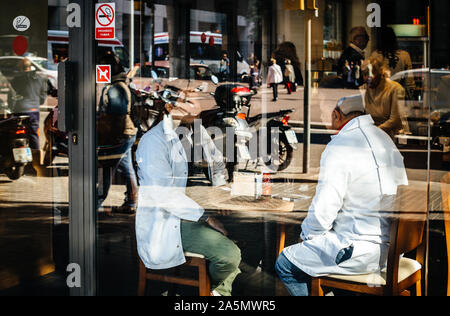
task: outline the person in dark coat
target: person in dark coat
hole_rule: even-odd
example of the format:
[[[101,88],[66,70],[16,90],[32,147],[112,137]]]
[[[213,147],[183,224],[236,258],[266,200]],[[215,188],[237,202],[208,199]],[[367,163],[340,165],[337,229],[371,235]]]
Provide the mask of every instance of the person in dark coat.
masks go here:
[[[40,112],[39,106],[45,103],[47,95],[47,83],[46,79],[33,70],[31,61],[25,57],[19,64],[21,74],[11,80],[10,84],[13,89],[10,93],[9,98],[13,113],[18,116],[22,115],[30,117],[32,128],[30,139],[30,148],[33,150],[40,150],[39,134]]]
[[[357,89],[364,84],[361,74],[361,66],[365,58],[365,53],[364,51],[367,47],[370,38],[365,28],[361,26],[353,28],[350,32],[350,44],[343,52],[339,60],[337,68],[338,75],[342,77],[344,87],[352,89]]]
[[[97,207],[100,208],[102,204],[106,199],[112,182],[112,178],[118,169],[124,175],[127,187],[124,204],[114,211],[121,213],[133,214],[136,210],[137,193],[138,189],[137,179],[132,160],[132,148],[136,140],[137,129],[131,117],[132,98],[130,89],[126,83],[126,75],[117,57],[112,54],[107,54],[101,60],[101,64],[107,65],[111,65],[111,73],[112,77],[111,84],[104,87],[100,101],[99,107],[97,124],[98,132],[98,144],[102,150],[99,151],[99,158],[103,172],[98,190],[98,203]],[[105,208],[107,213],[111,212],[109,208]]]

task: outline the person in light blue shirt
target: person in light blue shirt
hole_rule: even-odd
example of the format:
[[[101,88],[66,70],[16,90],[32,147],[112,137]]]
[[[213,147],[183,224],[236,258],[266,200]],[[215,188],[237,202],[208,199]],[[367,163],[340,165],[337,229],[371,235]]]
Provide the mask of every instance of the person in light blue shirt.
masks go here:
[[[202,207],[186,195],[186,188],[188,177],[189,146],[185,141],[190,139],[190,129],[180,127],[175,131],[178,121],[174,120],[168,113],[157,126],[143,136],[138,147],[136,154],[140,184],[136,222],[136,228],[138,251],[140,257],[147,268],[156,270],[172,268],[186,263],[185,252],[203,255],[209,263],[208,270],[214,295],[231,296],[233,281],[240,272],[239,267],[241,256],[240,249],[227,237],[227,232],[221,223],[213,217],[206,216]],[[226,175],[222,155],[217,149],[205,129],[200,127],[203,151],[209,164],[214,186],[226,184]],[[167,113],[172,112],[173,106],[166,104]],[[190,119],[185,115],[185,121]],[[183,135],[182,141],[178,135]],[[193,122],[183,122],[189,124]]]

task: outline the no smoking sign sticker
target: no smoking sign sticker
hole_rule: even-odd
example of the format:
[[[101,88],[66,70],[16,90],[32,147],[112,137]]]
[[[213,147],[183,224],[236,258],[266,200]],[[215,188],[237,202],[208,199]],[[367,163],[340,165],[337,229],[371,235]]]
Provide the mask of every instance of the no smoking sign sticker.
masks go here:
[[[100,3],[96,5],[96,40],[107,39],[115,39],[115,3]]]

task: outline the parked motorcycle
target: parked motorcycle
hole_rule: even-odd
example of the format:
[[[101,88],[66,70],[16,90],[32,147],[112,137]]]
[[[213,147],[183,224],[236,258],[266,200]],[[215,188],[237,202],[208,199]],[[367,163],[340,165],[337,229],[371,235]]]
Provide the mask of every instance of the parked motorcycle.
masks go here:
[[[9,114],[3,116],[0,120],[0,171],[6,174],[9,179],[16,180],[23,176],[27,164],[32,162],[32,153],[29,144],[29,132],[31,129],[31,124],[28,116],[13,116]]]
[[[131,87],[130,88],[133,100],[132,105],[133,103],[131,116],[135,124],[138,128],[138,139],[145,133],[154,127],[160,121],[162,101],[158,93],[145,90],[138,90]],[[68,157],[68,135],[58,129],[58,107],[55,107],[46,118],[44,122],[44,132],[46,140],[44,148],[44,165],[51,166],[56,156]],[[103,155],[101,151],[105,151],[109,148],[99,147],[99,156]]]
[[[255,92],[242,85],[236,84],[227,84],[218,86],[214,95],[218,108],[206,112],[202,114],[203,123],[206,127],[213,126],[219,121],[225,119],[232,123],[234,118],[244,120],[248,124],[245,128],[239,123],[240,128],[248,132],[257,131],[258,140],[262,137],[267,140],[267,144],[266,148],[258,148],[257,155],[253,155],[249,160],[255,160],[262,158],[264,162],[267,166],[275,171],[281,171],[286,169],[292,161],[293,155],[293,151],[297,148],[298,140],[293,128],[289,125],[290,115],[295,109],[284,110],[276,112],[261,114],[254,116],[250,116],[251,100]],[[247,137],[247,142],[251,139]],[[240,148],[239,152],[243,151]]]

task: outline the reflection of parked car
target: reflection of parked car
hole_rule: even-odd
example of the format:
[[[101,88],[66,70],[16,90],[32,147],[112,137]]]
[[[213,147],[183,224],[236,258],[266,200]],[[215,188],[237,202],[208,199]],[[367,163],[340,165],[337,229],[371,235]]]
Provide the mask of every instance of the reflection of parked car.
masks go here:
[[[201,64],[190,64],[189,79],[170,78],[170,61],[155,61],[155,65],[152,69],[152,62],[146,62],[142,67],[140,64],[136,64],[133,70],[129,72],[128,77],[135,86],[136,89],[146,89],[147,87],[158,88],[151,86],[155,83],[152,77],[152,70],[156,73],[163,86],[167,85],[172,86],[180,90],[193,90],[199,87],[204,87],[194,92],[201,93],[206,93],[213,92],[215,88],[210,82],[213,75],[208,66]],[[209,91],[208,86],[212,87],[211,91]]]
[[[39,74],[48,80],[48,92],[52,95],[56,95],[57,85],[57,71],[50,68],[51,69],[45,67],[48,63],[47,59],[39,57],[35,57],[31,56],[29,57],[13,56],[4,56],[0,58],[0,70],[9,82],[15,77],[20,74],[20,64],[24,58],[28,58],[31,61],[32,65],[37,72]]]
[[[432,70],[425,68],[421,69],[411,70],[400,72],[391,77],[391,80],[395,81],[401,84],[404,89],[404,102],[400,102],[400,111],[402,116],[407,120],[409,131],[411,135],[410,140],[414,140],[414,137],[424,137],[428,136],[428,120],[430,113],[427,102],[430,100],[431,112],[436,111],[441,111],[448,112],[450,104],[449,100],[445,100],[445,95],[438,93],[439,86],[442,84],[442,79],[450,75],[450,71]],[[406,78],[414,78],[414,85],[408,84]],[[403,142],[408,139],[403,136]]]
[[[405,89],[405,101],[400,103],[400,111],[402,116],[406,119],[409,126],[409,133],[405,135],[397,135],[396,138],[400,147],[427,149],[428,139],[429,132],[431,135],[431,141],[432,149],[444,155],[440,158],[440,162],[450,161],[446,156],[450,156],[450,94],[448,90],[450,87],[450,71],[440,70],[432,70],[425,68],[400,72],[391,77],[391,79],[401,84]],[[403,80],[409,76],[414,78],[414,87],[408,91],[406,80]]]

